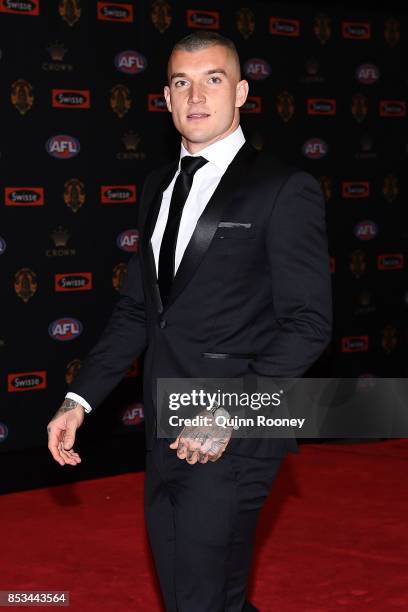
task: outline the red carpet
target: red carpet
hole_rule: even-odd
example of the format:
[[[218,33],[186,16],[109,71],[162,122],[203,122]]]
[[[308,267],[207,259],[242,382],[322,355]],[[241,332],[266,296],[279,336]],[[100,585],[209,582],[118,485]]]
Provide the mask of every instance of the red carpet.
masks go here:
[[[393,440],[379,443],[302,445],[299,456],[288,455],[270,497],[262,512],[250,599],[263,612],[325,612],[342,610],[383,612],[408,610],[408,461],[408,440]],[[1,496],[1,549],[0,590],[70,590],[71,612],[90,612],[158,612],[162,610],[144,530],[142,498],[143,473],[135,473],[80,483]]]

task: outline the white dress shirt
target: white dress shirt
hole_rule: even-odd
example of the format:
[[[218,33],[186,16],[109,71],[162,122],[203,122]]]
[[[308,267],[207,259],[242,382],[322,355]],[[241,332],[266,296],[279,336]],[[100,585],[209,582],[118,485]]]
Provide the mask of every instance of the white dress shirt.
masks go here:
[[[224,138],[202,149],[192,156],[202,156],[209,161],[194,174],[192,186],[183,209],[177,238],[175,254],[175,272],[176,272],[198,221],[227,168],[234,158],[246,140],[239,125],[236,130]],[[168,216],[171,198],[175,182],[180,171],[180,159],[186,155],[191,155],[181,142],[180,158],[177,170],[171,182],[164,192],[155,227],[151,238],[151,242],[156,266],[156,272],[158,275],[158,264],[160,248]],[[69,391],[65,398],[74,400],[84,406],[85,412],[89,412],[93,409],[83,397]]]

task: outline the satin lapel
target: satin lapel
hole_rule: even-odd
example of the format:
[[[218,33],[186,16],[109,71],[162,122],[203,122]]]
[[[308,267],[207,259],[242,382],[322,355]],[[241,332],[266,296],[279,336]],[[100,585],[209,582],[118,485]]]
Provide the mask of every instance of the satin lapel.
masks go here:
[[[195,272],[211,243],[224,209],[241,180],[246,177],[249,163],[257,155],[257,150],[246,141],[228,167],[197,223],[191,238],[187,246],[174,278],[170,294],[164,308],[167,308],[183,290]]]
[[[142,219],[141,228],[141,244],[142,258],[148,287],[156,304],[158,312],[162,312],[163,308],[159,290],[155,263],[153,251],[150,240],[154,230],[161,204],[163,192],[169,185],[178,167],[178,160],[166,166],[163,175],[155,189],[152,198],[145,203],[142,203],[146,211]]]

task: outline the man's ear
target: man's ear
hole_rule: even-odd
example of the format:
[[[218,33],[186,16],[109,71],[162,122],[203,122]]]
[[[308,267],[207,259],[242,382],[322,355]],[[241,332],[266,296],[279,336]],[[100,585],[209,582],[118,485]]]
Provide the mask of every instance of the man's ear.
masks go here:
[[[164,95],[168,111],[171,113],[172,112],[170,94],[170,89],[168,85],[164,86]]]
[[[249,86],[248,81],[244,80],[242,80],[237,83],[236,90],[236,101],[235,106],[237,107],[241,107],[245,102],[247,98],[249,90]]]

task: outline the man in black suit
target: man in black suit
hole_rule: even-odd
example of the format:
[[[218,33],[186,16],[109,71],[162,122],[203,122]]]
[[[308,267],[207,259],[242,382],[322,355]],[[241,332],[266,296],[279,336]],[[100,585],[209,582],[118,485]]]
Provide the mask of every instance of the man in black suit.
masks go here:
[[[247,381],[302,376],[324,350],[331,334],[331,292],[323,194],[317,181],[308,173],[280,162],[266,152],[258,153],[245,139],[239,124],[239,110],[248,95],[248,82],[241,79],[239,61],[234,43],[218,34],[199,30],[175,44],[168,65],[168,82],[163,91],[176,128],[181,135],[181,158],[150,173],[145,182],[139,208],[140,250],[130,260],[118,302],[104,332],[69,389],[65,401],[48,425],[50,451],[58,463],[76,465],[81,459],[73,449],[76,429],[83,423],[84,413],[96,408],[120,381],[134,360],[144,352],[144,391],[146,442],[145,512],[150,540],[167,612],[248,612],[256,609],[245,599],[257,518],[287,451],[298,452],[295,440],[232,437],[232,427],[222,428],[216,424],[217,409],[213,408],[208,426],[185,427],[174,440],[157,437],[157,381],[162,378],[242,378]]]

